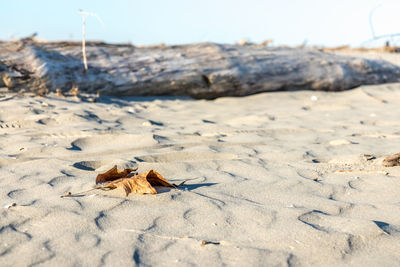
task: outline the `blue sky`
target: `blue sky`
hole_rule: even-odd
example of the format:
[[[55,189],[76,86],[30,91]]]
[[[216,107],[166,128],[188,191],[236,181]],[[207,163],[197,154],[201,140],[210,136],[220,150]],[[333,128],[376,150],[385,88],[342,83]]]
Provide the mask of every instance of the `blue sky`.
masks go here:
[[[104,27],[93,17],[87,19],[87,39],[111,42],[130,42],[137,45],[154,44],[162,42],[169,44],[177,44],[209,41],[223,43],[232,43],[244,39],[254,42],[260,42],[271,38],[275,44],[298,45],[306,41],[308,45],[319,45],[332,46],[348,44],[358,46],[364,41],[372,37],[369,22],[370,11],[376,7],[373,17],[373,22],[376,35],[388,34],[400,32],[400,0],[394,0],[296,0],[181,0],[89,0],[85,1],[81,0],[3,0],[0,12],[0,39],[5,40],[27,36],[34,32],[38,32],[38,38],[50,40],[81,40],[81,16],[77,9],[81,9],[98,14],[104,23]]]

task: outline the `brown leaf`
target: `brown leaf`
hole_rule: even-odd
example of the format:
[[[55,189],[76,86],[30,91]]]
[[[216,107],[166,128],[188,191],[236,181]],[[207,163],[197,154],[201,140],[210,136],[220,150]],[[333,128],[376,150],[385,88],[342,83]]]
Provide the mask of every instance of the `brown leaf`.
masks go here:
[[[396,154],[389,156],[384,159],[382,163],[383,166],[388,167],[400,166],[400,153],[396,153]]]
[[[167,180],[162,177],[162,175],[153,170],[150,170],[150,171],[139,174],[140,175],[138,176],[143,175],[150,184],[154,186],[161,186],[172,187],[174,186],[167,181]]]
[[[137,170],[137,168],[135,169],[124,169],[123,171],[119,171],[117,168],[117,165],[115,165],[115,166],[106,172],[102,174],[99,174],[96,178],[96,184],[98,183],[102,183],[116,180],[120,178],[126,177],[132,172]]]
[[[65,96],[60,88],[57,88],[56,91],[57,96]]]
[[[78,96],[79,94],[79,88],[77,86],[73,86],[69,92],[69,94],[73,95],[74,96]]]
[[[176,187],[163,178],[161,175],[153,170],[139,174],[129,177],[125,177],[112,181],[107,184],[98,188],[103,189],[111,189],[122,188],[125,190],[127,197],[130,193],[149,194],[157,194],[156,189],[152,186],[157,186]]]
[[[139,175],[135,175],[135,176],[128,178],[123,178],[113,181],[112,181],[103,187],[104,188],[114,189],[119,188],[123,188],[125,191],[127,197],[130,193],[149,194],[157,194],[157,192],[155,188],[151,186],[151,184],[146,180],[144,176]]]

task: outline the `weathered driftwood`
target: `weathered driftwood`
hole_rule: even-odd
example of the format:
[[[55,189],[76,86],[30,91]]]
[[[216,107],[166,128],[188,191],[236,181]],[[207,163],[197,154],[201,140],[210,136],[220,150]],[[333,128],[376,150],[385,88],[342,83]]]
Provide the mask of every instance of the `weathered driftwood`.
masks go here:
[[[112,45],[101,43],[87,43],[88,72],[84,72],[80,43],[54,42],[50,43],[36,42],[30,38],[15,42],[0,42],[0,85],[16,90],[24,88],[40,93],[59,90],[68,91],[74,86],[85,92],[98,92],[105,94],[118,96],[127,95],[174,95],[191,96],[197,98],[213,98],[221,96],[242,96],[267,91],[304,89],[337,91],[349,89],[361,85],[400,81],[400,67],[387,62],[340,56],[309,49],[291,48],[271,48],[252,45],[226,45],[210,43],[204,43],[175,46],[136,47],[131,45]]]

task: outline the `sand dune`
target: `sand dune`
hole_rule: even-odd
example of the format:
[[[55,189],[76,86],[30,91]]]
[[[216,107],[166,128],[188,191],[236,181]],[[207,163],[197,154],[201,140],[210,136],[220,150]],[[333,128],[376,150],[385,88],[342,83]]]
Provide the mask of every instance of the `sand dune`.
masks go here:
[[[16,95],[2,91],[0,101],[0,203],[2,207],[0,221],[0,266],[40,265],[45,266],[155,265],[160,266],[219,265],[248,266],[336,266],[351,264],[355,266],[394,266],[400,263],[400,167],[382,167],[383,157],[400,151],[400,83],[378,86],[367,86],[346,92],[334,93],[304,91],[267,93],[239,98],[221,98],[211,101],[182,98],[118,98],[101,97],[96,103],[86,102],[73,97]],[[121,168],[137,166],[141,172],[154,168],[170,181],[177,183],[188,180],[181,190],[164,189],[157,195],[125,195],[122,190],[105,191],[95,190],[81,197],[59,198],[67,192],[79,192],[93,188],[96,174],[110,168],[115,164]]]

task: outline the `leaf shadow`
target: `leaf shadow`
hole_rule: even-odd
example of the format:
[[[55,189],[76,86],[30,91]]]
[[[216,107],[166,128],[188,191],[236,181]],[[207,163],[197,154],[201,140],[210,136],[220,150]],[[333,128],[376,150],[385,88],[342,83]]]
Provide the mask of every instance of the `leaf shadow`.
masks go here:
[[[179,190],[187,191],[191,191],[197,189],[197,188],[213,186],[219,183],[199,183],[197,184],[184,184],[176,188]],[[170,187],[156,186],[155,187],[156,189],[158,194],[163,193],[165,193],[175,189],[175,188]]]

